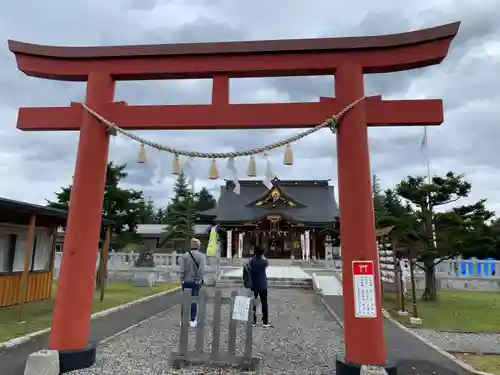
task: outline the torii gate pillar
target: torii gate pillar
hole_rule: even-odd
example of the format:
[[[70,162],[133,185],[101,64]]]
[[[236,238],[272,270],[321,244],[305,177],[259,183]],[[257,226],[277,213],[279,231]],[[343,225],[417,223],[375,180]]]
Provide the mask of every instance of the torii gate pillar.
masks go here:
[[[15,54],[19,69],[30,76],[65,81],[87,81],[87,106],[125,130],[201,129],[306,128],[316,126],[364,95],[363,75],[413,69],[438,64],[446,57],[452,40],[458,31],[459,22],[429,29],[399,34],[371,37],[167,45],[99,47],[63,47],[43,46],[9,41],[10,50]],[[381,309],[380,279],[375,236],[367,126],[397,126],[440,125],[443,121],[443,105],[441,100],[384,100],[379,96],[366,99],[352,109],[342,120],[338,132],[338,164],[343,272],[345,360],[338,359],[337,375],[360,374],[362,364],[385,366],[390,374],[396,374],[396,368],[387,364]],[[90,324],[90,318],[109,140],[104,126],[91,117],[78,103],[67,107],[43,108],[20,108],[17,128],[30,131],[61,130],[81,131],[69,214],[50,342],[50,347],[68,355],[81,366],[88,365],[96,351],[87,349]],[[229,78],[323,75],[335,75],[335,98],[320,98],[318,102],[303,103],[229,104]],[[209,78],[213,80],[212,103],[207,105],[131,106],[113,101],[114,80],[192,79]],[[374,268],[374,315],[360,317],[355,314],[352,265],[354,261],[372,261]]]
[[[90,113],[83,112],[73,181],[62,261],[58,281],[57,296],[53,316],[53,321],[49,344],[49,348],[55,348],[61,351],[87,348],[90,326],[89,318],[91,314],[94,290],[95,274],[101,228],[101,221],[108,158],[109,136],[106,128]],[[109,74],[96,72],[89,74],[86,93],[86,104],[90,107],[101,108],[105,105],[113,102],[115,82]]]
[[[375,269],[379,269],[375,238],[376,238],[372,195],[371,188],[371,176],[368,143],[368,131],[365,106],[363,102],[351,110],[342,120],[337,133],[337,140],[339,195],[341,222],[342,267],[342,273],[344,321],[345,331],[351,333],[344,338],[346,355],[350,363],[365,364],[385,364],[386,354],[384,345],[379,344],[384,341],[383,319],[380,313],[380,306],[377,306],[378,313],[376,317],[367,319],[360,319],[355,317],[354,289],[352,271],[352,261],[372,260],[375,264]],[[350,102],[364,95],[363,71],[361,66],[352,63],[347,65],[339,66],[335,76],[335,90],[338,99],[344,102]],[[380,288],[375,288],[375,299],[380,305],[381,301]],[[379,274],[375,272],[375,283],[379,285]],[[359,337],[363,337],[363,345],[359,345]]]

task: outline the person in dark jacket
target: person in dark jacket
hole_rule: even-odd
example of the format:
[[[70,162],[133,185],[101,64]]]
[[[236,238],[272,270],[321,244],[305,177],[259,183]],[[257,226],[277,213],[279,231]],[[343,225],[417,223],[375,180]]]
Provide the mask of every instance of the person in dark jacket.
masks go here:
[[[263,327],[268,328],[272,326],[269,321],[268,304],[268,289],[267,268],[269,264],[268,260],[264,256],[264,250],[259,246],[254,246],[254,255],[249,262],[252,282],[252,289],[254,294],[254,298],[259,298],[261,303]],[[254,303],[253,312],[253,322],[255,326],[257,322],[257,316],[256,307]]]

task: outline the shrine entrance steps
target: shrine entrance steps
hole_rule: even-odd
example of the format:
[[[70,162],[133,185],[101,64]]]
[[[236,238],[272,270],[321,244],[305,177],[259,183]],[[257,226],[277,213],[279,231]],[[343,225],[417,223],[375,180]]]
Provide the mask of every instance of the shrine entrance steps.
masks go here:
[[[270,265],[267,271],[267,274],[270,287],[300,288],[307,289],[314,289],[315,292],[322,295],[329,295],[342,296],[342,286],[340,274],[338,270],[329,268],[305,268],[300,266],[288,265],[282,261],[282,265],[274,260],[270,260]],[[242,266],[238,267],[229,267],[221,269],[221,276],[217,283],[228,286],[242,286]]]
[[[341,261],[337,259],[326,260],[322,259],[317,260],[313,259],[304,260],[300,259],[288,259],[268,259],[271,266],[284,267],[298,267],[307,272],[313,271],[336,270],[341,270]],[[239,258],[237,257],[228,259],[221,256],[220,263],[221,268],[228,268],[233,269],[241,267],[248,262],[250,258]]]
[[[268,281],[270,288],[288,288],[313,289],[313,277],[308,273],[299,267],[270,265],[267,271]],[[231,286],[239,286],[243,285],[242,274],[242,267],[237,268],[227,269],[221,270],[221,277],[217,282],[218,285]]]

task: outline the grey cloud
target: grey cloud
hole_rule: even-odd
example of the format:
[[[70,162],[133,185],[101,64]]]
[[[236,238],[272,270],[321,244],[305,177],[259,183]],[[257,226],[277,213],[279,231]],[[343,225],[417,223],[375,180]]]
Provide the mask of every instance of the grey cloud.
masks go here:
[[[157,5],[157,0],[131,0],[133,1],[129,1],[130,7],[131,9],[148,10],[153,10]]]
[[[446,9],[429,8],[409,17],[402,14],[400,9],[393,10],[394,7],[377,7],[386,11],[375,10],[371,12],[367,12],[356,27],[355,35],[375,35],[395,33],[426,27],[438,26],[445,23],[463,20],[459,34],[453,43],[451,55],[443,65],[449,70],[460,64],[461,60],[466,56],[471,47],[482,43],[492,36],[500,37],[500,32],[497,21],[500,17],[500,8],[497,2],[493,1],[483,1],[481,6],[468,1],[455,2]],[[404,95],[413,80],[430,73],[431,67],[414,71],[367,75],[365,81],[367,93],[377,93],[386,96]],[[332,78],[314,77],[309,78],[306,85],[298,80],[289,80],[285,82],[276,80],[273,82],[275,87],[289,94],[291,98],[299,98],[303,100],[310,100],[324,94],[327,80]],[[338,34],[333,26],[330,32],[324,30],[323,34],[330,36]]]
[[[426,77],[423,81],[428,87],[424,88],[431,96],[438,97],[443,97],[445,100],[445,110],[450,111],[458,108],[466,102],[491,99],[500,95],[500,93],[497,88],[500,83],[500,76],[491,73],[500,70],[500,61],[488,57],[483,50],[482,56],[470,55],[461,59],[460,63],[456,64],[447,71],[437,70]],[[441,82],[441,85],[432,85],[431,80],[427,78],[434,76]],[[479,51],[484,48],[478,48]]]
[[[500,16],[500,8],[497,1],[493,0],[483,0],[480,2],[472,2],[465,0],[452,2],[446,9],[437,9],[429,8],[419,13],[419,23],[428,26],[434,24],[462,21],[461,28],[457,39],[454,43],[454,49],[462,49],[462,53],[467,53],[466,47],[471,47],[471,43],[480,43],[494,35],[498,36],[500,32],[498,25],[498,19]]]
[[[239,29],[230,25],[230,24],[201,16],[194,21],[186,23],[174,29],[169,29],[166,24],[165,28],[150,30],[140,36],[148,41],[148,43],[182,43],[197,42],[230,41],[235,41],[245,39],[245,34],[244,30]]]

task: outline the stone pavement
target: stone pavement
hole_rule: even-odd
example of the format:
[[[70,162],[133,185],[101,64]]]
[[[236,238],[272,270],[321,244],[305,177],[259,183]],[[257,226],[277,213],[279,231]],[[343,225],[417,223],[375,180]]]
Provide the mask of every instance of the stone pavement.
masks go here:
[[[267,277],[270,279],[284,279],[305,280],[309,280],[313,277],[306,272],[302,268],[294,266],[282,266],[270,265],[267,269]],[[223,271],[223,277],[235,277],[242,278],[243,269],[241,266],[240,268],[230,269]]]
[[[334,374],[336,354],[343,355],[343,328],[335,321],[316,295],[310,291],[296,290],[270,289],[270,313],[274,328],[268,329],[257,327],[254,331],[254,352],[261,357],[261,367],[255,372],[261,374]],[[170,368],[168,361],[172,350],[176,350],[179,333],[180,308],[176,306],[180,301],[180,293],[175,293],[92,321],[90,342],[98,342],[126,328],[163,311],[164,313],[113,339],[98,349],[98,360],[95,367],[71,373],[75,375],[110,375],[127,374],[156,375],[179,374],[240,374],[236,369],[223,370],[206,366],[188,367],[179,371]],[[470,373],[388,320],[384,320],[386,339],[389,358],[399,363],[400,375],[470,375]],[[47,337],[42,337],[0,353],[0,374],[23,375],[26,359],[29,354],[45,347]],[[324,296],[324,300],[335,313],[342,318],[342,296]],[[227,335],[227,324],[223,325],[221,337],[225,339]],[[223,319],[227,322],[229,313],[226,307]],[[210,340],[211,332],[207,332],[206,341]]]
[[[476,333],[445,331],[437,331],[430,329],[412,328],[411,331],[426,339],[426,340],[443,349],[450,352],[461,353],[472,353],[495,354],[500,354],[500,333],[488,333],[486,332]]]
[[[131,307],[93,320],[91,324],[91,332],[89,342],[94,343],[99,342],[141,321],[168,309],[180,303],[181,295],[179,291],[168,295],[157,297],[140,304],[134,305]],[[47,347],[48,334],[10,349],[0,352],[0,374],[11,375],[23,375],[27,358],[32,353]]]
[[[472,375],[467,371],[420,340],[402,329],[387,319],[384,319],[385,336],[387,348],[387,354],[390,360],[395,361],[398,365],[399,375]],[[342,296],[323,296],[325,302],[339,317],[342,321],[343,311],[343,300]]]
[[[334,373],[336,354],[343,355],[343,336],[341,326],[335,321],[321,302],[319,297],[311,291],[295,289],[269,289],[270,318],[274,327],[267,330],[259,326],[254,329],[254,355],[261,357],[261,363],[255,374],[292,374],[329,375]],[[170,311],[153,319],[110,341],[98,350],[97,364],[92,368],[76,371],[71,375],[123,375],[214,374],[241,374],[240,369],[205,366],[189,366],[180,370],[171,369],[169,362],[170,352],[177,350],[180,327],[180,308],[176,307]],[[221,335],[221,350],[227,349],[227,324],[229,317],[229,306],[223,307],[223,323]],[[211,333],[207,326],[206,340],[205,344],[208,349]],[[212,304],[209,304],[207,322],[211,321]],[[244,344],[238,341],[237,348],[242,349]],[[190,335],[190,345],[193,345],[194,335]],[[227,295],[231,292],[228,288],[223,293]],[[243,338],[242,334],[237,336]]]

